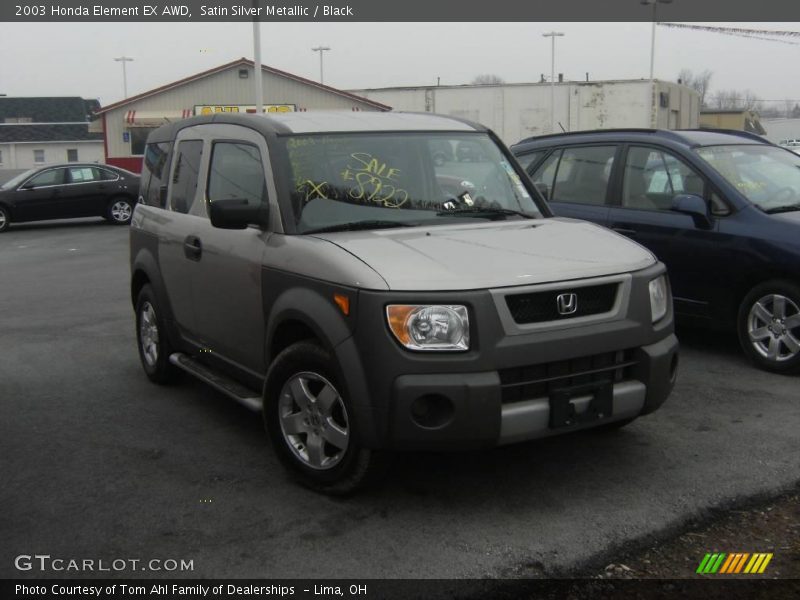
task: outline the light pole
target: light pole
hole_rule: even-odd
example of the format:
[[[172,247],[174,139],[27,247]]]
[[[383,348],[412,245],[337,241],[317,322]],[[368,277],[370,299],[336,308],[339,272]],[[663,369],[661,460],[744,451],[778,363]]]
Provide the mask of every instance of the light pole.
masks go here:
[[[551,133],[555,133],[555,38],[564,36],[564,33],[560,32],[550,31],[552,32],[541,34],[545,37],[551,37],[551,101],[550,105],[551,113]]]
[[[253,24],[254,63],[254,88],[255,94],[256,114],[262,114],[264,109],[262,69],[261,50],[260,21],[254,19]]]
[[[123,80],[123,84],[124,98],[128,98],[127,87],[126,63],[131,62],[135,59],[123,56],[114,58],[114,61],[123,63],[122,64]]]
[[[657,8],[658,4],[671,4],[674,0],[640,0],[640,4],[645,6],[652,5],[652,20],[651,43],[650,68],[650,78],[651,84],[654,80],[654,63],[655,41],[656,34],[657,12]]]
[[[323,78],[323,53],[326,51],[330,51],[331,47],[319,46],[311,49],[313,52],[319,52],[320,62],[320,83],[322,84],[324,83]]]

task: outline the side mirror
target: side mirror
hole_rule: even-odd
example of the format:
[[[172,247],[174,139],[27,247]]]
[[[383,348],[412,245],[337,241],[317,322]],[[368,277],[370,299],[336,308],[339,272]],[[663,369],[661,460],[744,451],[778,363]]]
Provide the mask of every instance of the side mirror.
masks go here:
[[[256,225],[264,229],[268,224],[268,207],[264,204],[252,205],[245,199],[235,198],[212,201],[209,205],[209,215],[212,226],[223,229],[244,229],[250,225]]]
[[[35,189],[35,187],[32,182],[27,182],[18,188],[21,190],[29,191]]]
[[[671,210],[679,213],[686,214],[693,217],[696,227],[703,229],[710,229],[712,225],[708,210],[708,206],[705,200],[699,196],[691,194],[681,194],[674,197],[672,201]]]

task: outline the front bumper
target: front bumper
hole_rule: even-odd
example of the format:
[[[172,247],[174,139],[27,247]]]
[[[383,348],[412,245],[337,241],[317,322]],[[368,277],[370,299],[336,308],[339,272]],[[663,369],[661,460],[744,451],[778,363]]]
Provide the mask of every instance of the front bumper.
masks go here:
[[[611,320],[510,335],[498,316],[495,301],[487,291],[452,293],[415,294],[359,293],[356,333],[335,349],[352,408],[355,428],[363,446],[401,450],[448,450],[486,447],[539,438],[628,419],[653,412],[665,401],[675,384],[678,342],[674,334],[672,310],[655,325],[650,322],[648,282],[664,270],[661,264],[633,275],[628,309]],[[383,321],[384,307],[388,302],[467,304],[470,312],[472,347],[465,353],[413,353],[399,347]]]

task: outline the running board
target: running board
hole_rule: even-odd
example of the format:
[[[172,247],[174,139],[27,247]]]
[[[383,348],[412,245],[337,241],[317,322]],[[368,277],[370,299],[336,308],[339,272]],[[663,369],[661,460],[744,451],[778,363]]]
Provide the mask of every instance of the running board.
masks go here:
[[[174,353],[169,356],[170,363],[189,373],[193,376],[225,394],[251,410],[259,413],[262,409],[262,397],[255,395],[253,391],[225,375],[215,371],[184,353]]]

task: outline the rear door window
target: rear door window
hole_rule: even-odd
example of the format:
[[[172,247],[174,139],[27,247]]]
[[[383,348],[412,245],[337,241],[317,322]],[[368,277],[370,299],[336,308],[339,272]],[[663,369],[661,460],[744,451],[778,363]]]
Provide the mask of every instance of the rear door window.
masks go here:
[[[568,148],[564,149],[555,173],[555,179],[551,192],[551,201],[595,205],[605,205],[609,182],[618,146],[586,146],[588,147]]]
[[[173,174],[171,185],[171,197],[170,206],[173,211],[183,213],[189,213],[195,200],[202,154],[203,144],[202,140],[186,140],[179,142],[177,149],[177,160]]]

